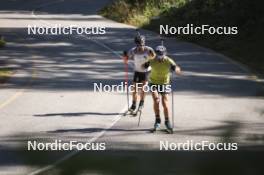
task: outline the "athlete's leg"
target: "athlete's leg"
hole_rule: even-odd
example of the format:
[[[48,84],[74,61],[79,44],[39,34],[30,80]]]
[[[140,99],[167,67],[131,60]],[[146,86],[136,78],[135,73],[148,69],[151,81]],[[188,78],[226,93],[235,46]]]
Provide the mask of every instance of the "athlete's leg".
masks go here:
[[[136,109],[137,101],[137,97],[138,99],[137,93],[136,82],[133,82],[133,85],[131,91],[132,89],[132,104],[130,108],[130,111],[134,111]]]
[[[154,130],[158,130],[156,129],[160,128],[161,119],[160,118],[159,103],[159,95],[157,91],[154,91],[152,92],[153,104],[155,115],[155,116]]]
[[[139,78],[140,82],[140,86],[138,87],[140,87],[139,92],[140,98],[140,102],[139,106],[142,107],[144,104],[145,95],[144,88],[143,88],[147,83],[148,73],[144,72],[143,72],[139,74],[141,75],[140,76]]]
[[[132,90],[131,88],[132,92],[132,105],[130,109],[134,111],[136,109],[137,97],[138,99],[137,93],[138,91],[136,87],[137,87],[136,85],[139,80],[139,74],[138,72],[134,72],[133,83]]]
[[[153,91],[152,94],[153,101],[153,105],[154,111],[156,118],[159,118],[160,114],[159,105],[159,101],[160,101],[158,92],[157,91]]]
[[[165,120],[166,121],[170,120],[169,119],[169,109],[168,105],[169,107],[168,96],[170,96],[166,93],[163,93],[162,96],[162,104],[164,112]]]
[[[168,96],[170,96],[166,93],[163,93],[162,96],[162,103],[164,112],[165,120],[165,125],[167,129],[170,133],[173,133],[173,128],[172,128],[169,120],[169,116],[168,103],[169,103],[168,100]]]
[[[136,102],[137,102],[138,94],[138,89],[136,88],[136,84],[138,83],[134,82],[133,81],[133,85],[132,92],[133,90],[132,95],[132,100]]]
[[[147,83],[147,81],[142,81],[140,85],[140,102],[139,106],[143,106],[144,105],[145,93],[143,88]]]

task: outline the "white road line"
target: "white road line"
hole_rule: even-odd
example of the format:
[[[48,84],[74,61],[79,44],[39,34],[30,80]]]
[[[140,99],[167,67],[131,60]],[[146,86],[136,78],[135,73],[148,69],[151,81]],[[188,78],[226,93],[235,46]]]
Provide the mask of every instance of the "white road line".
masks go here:
[[[16,92],[12,96],[7,98],[7,99],[3,101],[5,102],[0,103],[0,110],[4,108],[13,102],[19,97],[24,94],[25,90],[26,92],[27,87],[30,87],[35,79],[37,78],[37,71],[35,67],[34,69],[35,65],[35,61],[36,57],[34,55],[33,57],[32,64],[32,68],[33,68],[31,73],[30,74],[30,79],[28,80],[27,81],[23,87],[25,87],[21,89]],[[11,79],[16,75],[13,75],[9,78]],[[6,81],[10,81],[12,80],[8,80]],[[28,46],[24,46],[27,47],[28,49]]]
[[[184,71],[182,75],[185,76],[197,76],[206,77],[221,78],[229,79],[234,80],[248,80],[253,81],[251,76],[247,75],[231,75],[225,74],[209,73],[201,73],[188,71]]]
[[[105,44],[94,39],[88,37],[84,35],[80,35],[83,37],[86,39],[87,39],[95,43],[100,46],[105,48],[110,51],[121,59],[123,59],[121,55],[119,54],[117,54],[119,53],[115,51],[111,48]],[[128,66],[129,64],[130,68],[133,68],[134,67],[132,63],[130,62],[128,62]]]
[[[73,151],[59,159],[55,162],[42,168],[36,170],[28,174],[29,175],[36,175],[51,169],[55,167],[59,164],[69,159],[80,152],[80,150],[75,150]],[[116,115],[114,120],[108,127],[103,130],[96,136],[90,139],[89,138],[89,142],[93,142],[95,141],[102,136],[120,120],[122,116],[122,113],[127,109],[127,105],[126,104],[120,112],[121,114]],[[100,46],[105,48],[115,55],[119,57],[120,58],[122,58],[120,54],[119,54],[115,51],[109,47],[104,44],[89,38],[85,37],[86,38]],[[53,24],[47,22],[43,20],[38,19],[38,18],[35,14],[35,10],[32,10],[31,15],[43,23],[51,25]],[[65,0],[61,0],[46,4],[42,4],[41,7],[42,7],[57,3],[64,1]]]
[[[54,168],[55,167],[59,164],[69,159],[79,153],[81,151],[76,149],[76,150],[73,151],[59,159],[55,162],[52,164],[46,166],[42,168],[36,170],[28,174],[29,175],[36,175],[44,172]],[[103,130],[96,136],[88,140],[88,142],[94,142],[99,138],[102,136],[118,122],[122,116],[122,114],[127,108],[127,106],[125,106],[120,112],[120,114],[116,115],[114,120],[108,127]]]

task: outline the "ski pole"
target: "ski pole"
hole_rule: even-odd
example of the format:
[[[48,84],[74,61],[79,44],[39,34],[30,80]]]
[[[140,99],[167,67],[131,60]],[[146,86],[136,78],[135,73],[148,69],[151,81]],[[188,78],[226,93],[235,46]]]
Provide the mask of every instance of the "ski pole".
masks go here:
[[[171,96],[172,100],[172,129],[174,129],[174,98],[173,85],[173,72],[171,72],[171,94],[172,98]]]
[[[124,55],[125,68],[124,66],[125,72],[125,84],[126,88],[127,102],[127,106],[128,108],[127,109],[129,110],[129,95],[128,88],[129,90],[128,85],[128,60],[127,53],[125,50]]]
[[[138,122],[138,126],[139,128],[140,122],[142,111],[140,111]]]
[[[172,99],[171,104],[171,108],[172,112],[171,110],[172,116],[172,129],[174,129],[174,100],[173,85],[173,73],[175,72],[171,71],[170,79],[171,85],[171,97],[172,95],[171,99]],[[161,37],[160,35],[161,40],[160,38],[161,42],[161,45],[164,46],[164,41]]]
[[[140,111],[139,115],[138,122],[138,128],[140,124],[142,111],[140,109],[139,113]],[[141,35],[139,29],[136,29],[137,35],[140,36]]]

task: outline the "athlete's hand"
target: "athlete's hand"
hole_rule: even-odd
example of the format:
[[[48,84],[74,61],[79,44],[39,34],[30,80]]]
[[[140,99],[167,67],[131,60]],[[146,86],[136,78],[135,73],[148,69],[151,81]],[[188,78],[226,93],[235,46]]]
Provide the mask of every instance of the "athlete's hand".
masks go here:
[[[178,66],[176,66],[175,71],[177,75],[181,75],[181,68]]]
[[[128,52],[127,51],[123,51],[123,56],[127,56],[126,57],[128,56]]]
[[[151,58],[154,58],[155,56],[155,52],[153,50],[149,50],[149,54]]]
[[[125,64],[129,63],[128,62],[128,55],[127,51],[123,51],[123,59]]]

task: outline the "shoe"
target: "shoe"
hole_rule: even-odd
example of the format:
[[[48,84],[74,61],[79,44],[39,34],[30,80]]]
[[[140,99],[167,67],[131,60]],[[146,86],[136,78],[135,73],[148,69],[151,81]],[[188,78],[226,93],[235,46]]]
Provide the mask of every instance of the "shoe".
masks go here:
[[[156,121],[154,125],[154,129],[153,130],[155,131],[159,129],[160,129],[160,123]]]
[[[144,106],[144,101],[142,100],[139,102],[138,111],[141,111]]]
[[[143,109],[143,105],[139,105],[138,110],[139,111],[141,111]]]
[[[172,133],[173,131],[173,129],[169,121],[165,121],[165,126],[168,132]]]
[[[135,105],[131,105],[131,106],[128,111],[132,114],[135,112],[136,108],[136,106]]]

